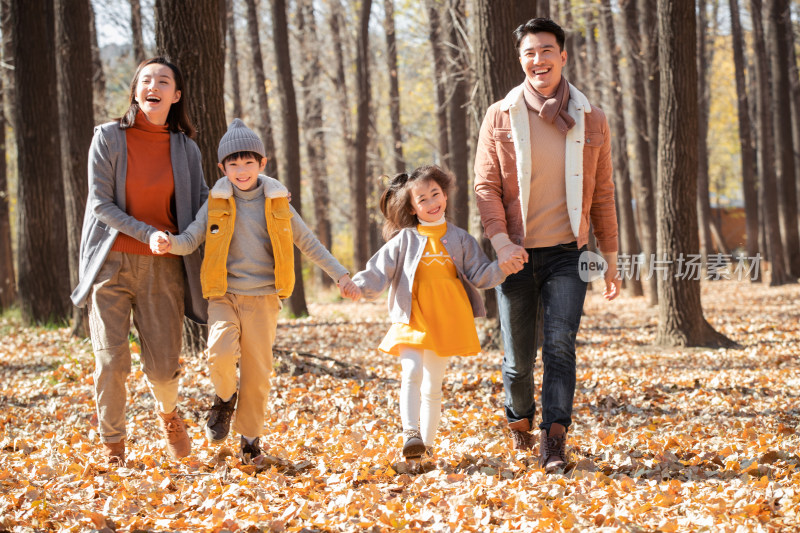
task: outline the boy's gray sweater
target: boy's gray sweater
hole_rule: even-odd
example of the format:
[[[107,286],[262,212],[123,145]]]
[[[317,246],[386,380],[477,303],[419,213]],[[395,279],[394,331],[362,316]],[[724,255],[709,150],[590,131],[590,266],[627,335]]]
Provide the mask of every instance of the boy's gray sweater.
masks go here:
[[[210,193],[212,197],[228,198],[232,195],[236,205],[234,229],[226,262],[228,287],[227,292],[243,295],[263,295],[276,293],[274,273],[274,258],[265,218],[265,198],[286,197],[287,189],[276,180],[260,174],[258,186],[250,191],[243,191],[234,186],[225,176],[217,182]],[[294,244],[317,265],[336,281],[349,272],[339,263],[317,239],[294,209],[290,207],[293,216],[291,220]],[[208,217],[207,203],[201,207],[194,222],[180,235],[170,235],[171,248],[170,253],[184,255],[192,252],[205,240]]]
[[[390,320],[394,323],[409,324],[412,305],[412,291],[415,274],[429,237],[421,235],[416,228],[405,228],[386,243],[369,261],[365,269],[353,276],[353,280],[361,289],[366,300],[375,300],[389,285],[389,296],[388,301]],[[489,260],[476,240],[467,231],[448,223],[447,229],[441,241],[454,263],[459,278],[464,286],[475,317],[482,317],[486,314],[482,299],[476,288],[489,289],[501,283],[506,278],[497,262]]]

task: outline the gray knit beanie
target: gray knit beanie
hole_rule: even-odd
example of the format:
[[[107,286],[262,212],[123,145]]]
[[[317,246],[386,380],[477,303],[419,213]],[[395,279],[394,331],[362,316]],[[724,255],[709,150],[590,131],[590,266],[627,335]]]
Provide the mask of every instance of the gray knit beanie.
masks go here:
[[[218,150],[218,159],[220,163],[228,156],[235,153],[245,151],[255,152],[263,157],[266,157],[264,146],[261,140],[256,133],[249,129],[241,119],[235,118],[229,126],[227,131],[220,140]]]

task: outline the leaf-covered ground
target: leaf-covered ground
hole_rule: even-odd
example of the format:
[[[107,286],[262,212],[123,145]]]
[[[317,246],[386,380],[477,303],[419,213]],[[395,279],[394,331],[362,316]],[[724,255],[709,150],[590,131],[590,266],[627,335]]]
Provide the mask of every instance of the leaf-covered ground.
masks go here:
[[[137,364],[129,382],[129,467],[107,470],[99,457],[92,387],[93,360],[89,343],[70,340],[68,330],[22,328],[13,317],[0,320],[0,530],[235,531],[526,531],[530,530],[681,531],[774,531],[800,528],[799,506],[800,339],[798,309],[800,286],[773,288],[739,282],[716,282],[703,285],[704,310],[711,324],[743,345],[741,350],[663,349],[653,348],[657,313],[641,299],[624,298],[608,305],[596,291],[589,293],[578,346],[578,382],[569,450],[571,463],[567,473],[547,475],[535,465],[535,456],[513,453],[504,426],[499,351],[453,361],[445,381],[444,413],[434,457],[414,466],[401,462],[397,360],[374,350],[387,327],[384,304],[331,303],[311,305],[312,319],[281,321],[265,440],[266,461],[260,468],[240,462],[234,435],[225,446],[210,446],[201,432],[212,391],[202,359],[186,358],[181,403],[193,440],[193,455],[177,463],[162,452],[153,405]]]

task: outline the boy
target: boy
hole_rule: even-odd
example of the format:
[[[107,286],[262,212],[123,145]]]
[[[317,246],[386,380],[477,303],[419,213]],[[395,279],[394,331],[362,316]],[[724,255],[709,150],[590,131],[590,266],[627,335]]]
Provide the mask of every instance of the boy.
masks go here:
[[[355,297],[360,292],[350,279],[346,270],[319,242],[289,203],[287,189],[275,179],[258,174],[265,169],[266,159],[263,142],[237,117],[220,141],[218,151],[219,167],[225,174],[210,191],[207,203],[198,212],[196,220],[180,235],[154,234],[149,243],[154,252],[184,255],[192,252],[205,240],[206,244],[201,273],[203,296],[209,300],[208,366],[216,395],[206,426],[206,436],[212,444],[224,441],[229,432],[232,413],[236,411],[234,428],[241,436],[240,442],[243,459],[252,460],[261,454],[259,439],[262,433],[272,368],[272,346],[275,339],[280,300],[290,296],[294,285],[293,244],[338,282],[342,296]],[[238,392],[236,370],[237,361],[240,368]]]

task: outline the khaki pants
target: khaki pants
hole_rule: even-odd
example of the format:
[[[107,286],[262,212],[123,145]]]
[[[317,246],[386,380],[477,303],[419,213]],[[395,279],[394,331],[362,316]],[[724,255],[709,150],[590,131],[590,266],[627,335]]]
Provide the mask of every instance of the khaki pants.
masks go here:
[[[209,299],[209,320],[208,357],[209,373],[217,396],[227,401],[237,390],[237,361],[239,365],[239,392],[233,429],[246,437],[257,437],[262,434],[264,425],[266,401],[268,397],[273,366],[272,347],[275,340],[278,315],[282,305],[277,295],[247,296],[227,293],[223,296]]]
[[[184,274],[182,258],[138,255],[112,251],[96,277],[89,300],[89,323],[96,365],[94,376],[96,399],[100,434],[105,442],[118,442],[126,437],[125,417],[127,393],[126,381],[131,369],[129,338],[131,312],[141,343],[140,359],[147,383],[156,400],[157,406],[162,412],[171,412],[176,408],[180,370],[180,354],[182,342],[182,319],[184,312]]]

